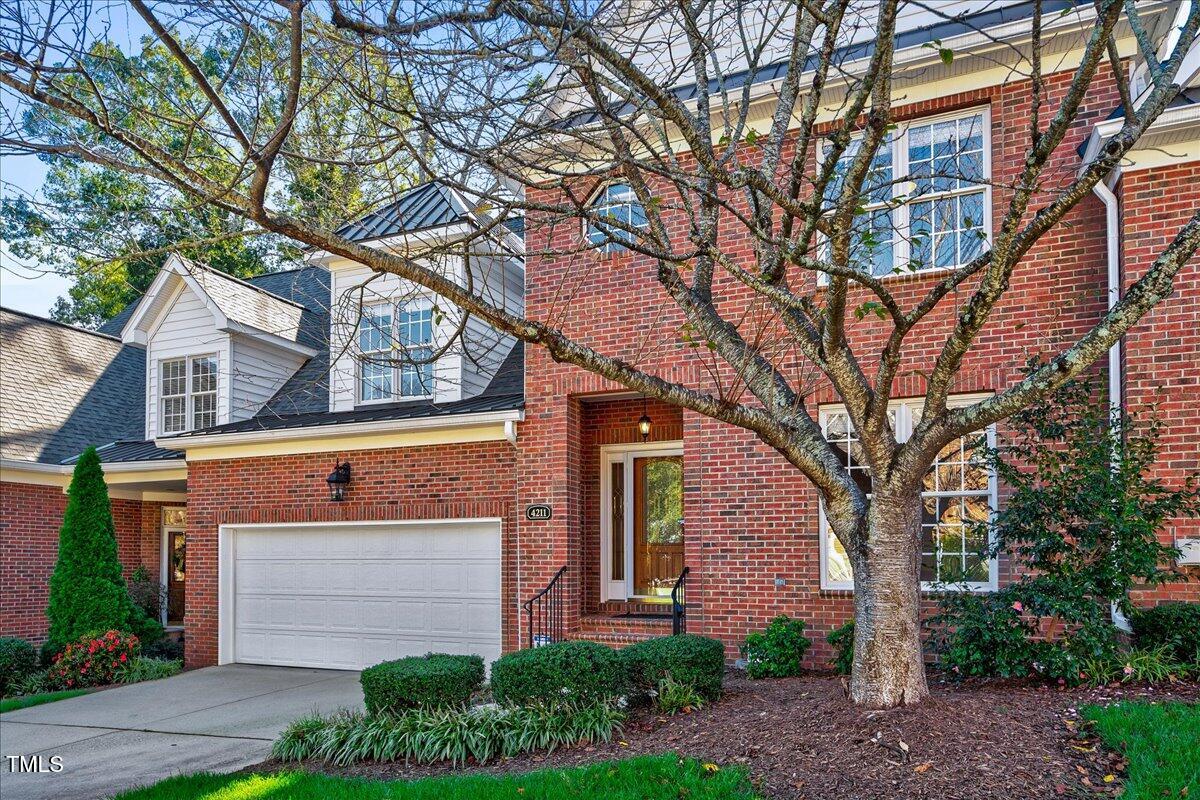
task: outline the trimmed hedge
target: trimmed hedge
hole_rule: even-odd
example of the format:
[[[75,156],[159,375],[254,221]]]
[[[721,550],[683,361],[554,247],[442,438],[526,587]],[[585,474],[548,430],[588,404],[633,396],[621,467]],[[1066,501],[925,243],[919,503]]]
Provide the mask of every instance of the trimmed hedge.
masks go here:
[[[525,705],[566,701],[587,702],[622,696],[627,686],[625,662],[618,652],[598,643],[585,641],[567,641],[513,652],[503,656],[492,665],[491,686],[495,700],[501,704]]]
[[[724,645],[719,640],[694,634],[681,634],[673,636],[650,639],[630,646],[619,652],[628,670],[631,691],[641,696],[657,688],[662,679],[669,677],[678,684],[691,685],[704,699],[713,700],[721,695],[724,672]]]
[[[1144,649],[1155,649],[1162,646],[1168,646],[1177,660],[1182,663],[1200,663],[1200,603],[1170,602],[1155,607],[1135,610],[1131,622],[1138,647]]]
[[[38,666],[38,656],[34,647],[29,643],[19,638],[3,637],[0,641],[0,695],[7,696],[13,684],[23,679],[36,670]]]
[[[431,653],[424,656],[416,656],[380,663],[361,672],[360,680],[367,712],[396,711],[412,708],[439,708],[466,705],[473,693],[482,685],[484,678],[484,664],[481,657],[474,655],[455,655]]]

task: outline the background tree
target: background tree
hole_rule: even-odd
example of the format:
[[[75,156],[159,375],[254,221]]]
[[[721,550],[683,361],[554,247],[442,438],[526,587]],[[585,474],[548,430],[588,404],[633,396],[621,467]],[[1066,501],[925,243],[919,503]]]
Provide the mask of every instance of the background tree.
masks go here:
[[[68,492],[68,501],[60,531],[57,560],[49,582],[49,600],[46,613],[50,622],[45,651],[55,653],[84,635],[99,631],[115,630],[134,633],[149,644],[163,635],[162,625],[133,604],[123,579],[109,497],[99,458],[94,447],[88,447],[77,462]]]
[[[49,168],[39,195],[7,198],[0,207],[0,234],[17,257],[75,280],[66,297],[58,300],[50,315],[59,321],[98,328],[146,290],[172,251],[239,278],[302,265],[297,243],[262,228],[237,213],[203,201],[153,176],[81,161],[61,152],[48,151],[38,154]],[[401,84],[388,89],[394,113],[372,110],[371,123],[365,125],[354,95],[325,90],[328,69],[342,70],[339,81],[353,80],[358,66],[348,50],[336,65],[328,63],[305,72],[309,98],[296,112],[293,140],[326,162],[283,156],[270,188],[273,201],[323,228],[333,228],[385,199],[392,186],[405,186],[413,175],[394,160],[349,164],[337,161],[338,149],[360,127],[380,131],[380,142],[404,132],[405,90]],[[82,56],[90,80],[101,91],[127,91],[127,121],[161,130],[160,121],[204,114],[209,102],[178,60],[151,35],[131,55],[108,40],[95,41]],[[194,35],[181,39],[178,45],[205,78],[220,83],[231,97],[277,90],[287,79],[264,70],[277,64],[283,42],[263,31],[232,28],[210,36]],[[201,125],[181,136],[174,146],[202,175],[215,182],[236,181],[237,165],[228,160],[224,144]],[[24,135],[64,141],[90,135],[79,122],[45,108],[24,113],[18,124]],[[328,30],[314,24],[310,37],[328,36]]]
[[[980,182],[976,164],[963,147],[924,174],[887,176],[879,156],[898,122],[892,99],[902,95],[894,41],[901,1],[797,0],[730,2],[520,0],[320,3],[231,0],[171,3],[129,0],[204,99],[157,116],[142,110],[152,79],[136,68],[99,83],[87,54],[97,36],[82,19],[83,0],[36,6],[5,0],[0,84],[13,104],[45,124],[9,128],[0,139],[7,151],[54,154],[153,179],[205,205],[247,219],[258,228],[399,277],[562,361],[628,388],[753,432],[814,483],[828,522],[853,567],[856,624],[851,696],[878,707],[917,702],[927,695],[919,630],[922,480],[941,449],[1024,408],[1090,367],[1145,313],[1171,293],[1173,280],[1200,245],[1200,211],[1176,232],[1144,275],[1087,332],[1050,353],[1044,366],[977,402],[955,407],[949,397],[969,352],[1005,296],[1018,263],[1109,175],[1180,91],[1175,79],[1200,27],[1200,0],[1185,1],[1179,23],[1148,29],[1133,0],[1103,0],[1066,9],[1078,34],[1078,63],[1047,62],[1042,45],[1051,26],[1037,2],[1025,43],[999,46],[1013,79],[1029,81],[1028,137],[1005,150],[1016,170],[991,184],[1001,197],[990,238],[967,218],[963,260],[900,297],[881,274],[919,269],[937,244],[915,205],[930,180]],[[525,212],[535,257],[563,265],[557,303],[533,317],[518,315],[437,268],[436,253],[392,251],[348,241],[274,193],[289,161],[354,168],[396,163],[442,178],[477,203],[489,225],[446,246],[458,255],[495,233],[506,214]],[[597,263],[588,253],[620,246],[653,264],[659,287],[645,298],[648,317],[668,309],[683,322],[635,353],[687,343],[703,380],[685,384],[657,373],[650,359],[606,351],[570,331],[570,298]],[[915,332],[942,340],[936,355],[912,371],[924,377],[923,412],[904,442],[893,431],[888,405]],[[1087,123],[1080,110],[1101,85],[1115,86],[1124,104],[1124,122],[1087,163],[1063,168],[1075,155],[1067,134]],[[260,35],[284,45],[264,59],[211,77],[181,43],[182,32],[216,40]],[[808,402],[824,385],[840,396],[855,429],[872,486],[856,483],[843,452],[827,442]],[[305,140],[300,120],[307,105],[325,94],[352,99],[359,114],[336,146]],[[591,206],[592,192],[602,178],[617,175],[626,183],[646,218]],[[1134,37],[1147,88],[1135,95],[1113,35],[1119,26]],[[887,238],[908,237],[909,262],[882,264],[877,256]],[[886,210],[903,208],[919,220],[908,231],[890,227]],[[390,125],[400,93],[411,131]],[[197,135],[213,146],[198,157],[186,144]],[[1044,62],[1070,73],[1050,86]],[[349,51],[360,72],[333,69]],[[929,44],[944,64],[956,55],[936,42]],[[768,124],[756,130],[750,108]]]

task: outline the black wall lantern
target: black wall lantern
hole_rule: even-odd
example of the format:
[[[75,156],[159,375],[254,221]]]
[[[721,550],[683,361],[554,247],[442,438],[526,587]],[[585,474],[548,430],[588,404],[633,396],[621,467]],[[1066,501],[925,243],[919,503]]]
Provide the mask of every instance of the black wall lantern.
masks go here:
[[[646,397],[643,395],[643,414],[638,421],[638,430],[644,443],[647,441],[651,431],[652,421],[647,412],[647,404]]]
[[[339,502],[345,499],[346,490],[351,480],[351,465],[347,462],[336,464],[334,469],[326,479],[329,488],[331,501]]]

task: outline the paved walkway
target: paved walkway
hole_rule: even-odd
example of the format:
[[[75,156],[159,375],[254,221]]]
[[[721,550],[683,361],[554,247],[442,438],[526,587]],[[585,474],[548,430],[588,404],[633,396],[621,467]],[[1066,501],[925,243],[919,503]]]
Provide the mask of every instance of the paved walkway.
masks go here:
[[[242,665],[228,665],[191,671],[171,678],[112,689],[0,715],[0,796],[5,800],[98,800],[128,788],[152,783],[169,776],[204,771],[228,772],[254,764],[268,757],[271,742],[288,723],[310,711],[329,712],[339,708],[362,708],[362,697],[357,672]],[[61,772],[15,773],[8,756],[40,756],[46,770],[53,756],[61,757]]]

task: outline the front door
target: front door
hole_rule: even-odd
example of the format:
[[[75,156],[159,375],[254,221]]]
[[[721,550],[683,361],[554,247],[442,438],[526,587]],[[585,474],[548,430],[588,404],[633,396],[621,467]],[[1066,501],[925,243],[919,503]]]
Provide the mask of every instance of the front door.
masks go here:
[[[677,443],[610,447],[603,450],[601,541],[603,600],[667,598],[684,565],[684,532],[682,508],[682,447]]]

